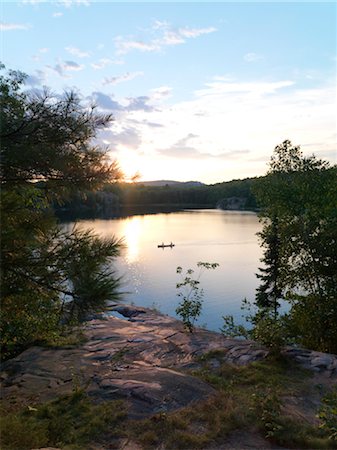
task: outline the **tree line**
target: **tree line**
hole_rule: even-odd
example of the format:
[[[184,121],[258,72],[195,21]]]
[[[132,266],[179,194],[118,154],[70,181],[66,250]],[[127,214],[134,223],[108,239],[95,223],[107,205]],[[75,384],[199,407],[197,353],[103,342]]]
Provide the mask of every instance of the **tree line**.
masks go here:
[[[228,209],[256,210],[257,206],[253,188],[257,178],[242,179],[210,185],[187,186],[183,183],[179,184],[168,184],[161,186],[150,186],[140,183],[132,183],[118,182],[106,185],[98,191],[79,191],[73,194],[67,201],[57,202],[53,205],[57,215],[62,218],[74,218],[84,216],[93,216],[113,217],[122,213],[131,208],[143,207],[145,211],[153,206],[171,208],[186,207],[204,207]]]

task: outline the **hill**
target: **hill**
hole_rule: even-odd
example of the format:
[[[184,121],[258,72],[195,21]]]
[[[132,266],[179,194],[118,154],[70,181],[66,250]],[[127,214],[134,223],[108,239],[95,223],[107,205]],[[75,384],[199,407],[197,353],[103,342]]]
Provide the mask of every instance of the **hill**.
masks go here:
[[[152,181],[146,181],[136,182],[135,185],[142,186],[160,187],[165,186],[169,186],[188,187],[205,186],[205,184],[201,182],[197,181],[189,181],[185,182],[170,180],[156,180]]]

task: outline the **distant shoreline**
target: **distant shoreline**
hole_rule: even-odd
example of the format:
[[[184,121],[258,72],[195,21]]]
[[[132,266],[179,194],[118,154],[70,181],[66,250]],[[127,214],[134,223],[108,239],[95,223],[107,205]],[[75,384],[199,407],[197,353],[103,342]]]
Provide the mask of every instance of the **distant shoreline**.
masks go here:
[[[102,219],[105,220],[122,218],[137,215],[168,213],[178,212],[186,210],[207,209],[244,212],[256,212],[260,211],[256,208],[220,208],[210,204],[200,204],[196,205],[186,204],[164,204],[142,205],[138,205],[128,204],[130,205],[125,205],[117,209],[111,214],[101,213],[92,213],[88,211],[75,212],[67,210],[60,210],[56,211],[57,218],[62,222],[67,222],[77,220]]]

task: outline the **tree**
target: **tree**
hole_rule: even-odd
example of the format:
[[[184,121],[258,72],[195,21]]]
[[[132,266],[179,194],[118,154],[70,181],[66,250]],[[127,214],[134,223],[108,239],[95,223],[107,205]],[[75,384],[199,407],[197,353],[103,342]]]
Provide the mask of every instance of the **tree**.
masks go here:
[[[305,345],[324,351],[337,351],[337,198],[337,167],[329,164],[312,156],[304,157],[299,146],[292,146],[291,141],[286,141],[276,147],[272,158],[268,175],[256,183],[255,192],[262,211],[261,215],[264,225],[262,236],[266,249],[264,260],[266,264],[264,283],[259,288],[256,302],[259,307],[267,300],[265,289],[278,279],[278,289],[274,297],[275,301],[281,290],[291,305],[288,322],[296,339]],[[315,328],[314,338],[312,326]]]
[[[262,245],[265,247],[264,256],[261,261],[264,263],[264,267],[259,269],[260,273],[256,275],[262,282],[257,290],[256,297],[256,305],[262,310],[272,310],[276,320],[278,313],[278,309],[280,305],[279,300],[282,295],[282,290],[280,278],[281,264],[280,248],[281,244],[279,234],[278,220],[277,217],[272,217],[269,223],[265,223],[264,230],[260,233],[260,237],[262,240]]]
[[[177,296],[181,299],[175,311],[182,319],[185,329],[192,333],[194,330],[194,324],[200,315],[202,310],[202,306],[204,293],[203,289],[200,289],[200,277],[205,270],[213,270],[220,265],[217,263],[198,262],[197,265],[199,272],[196,277],[193,269],[188,269],[184,278],[182,274],[182,267],[178,266],[176,272],[182,277],[182,281],[176,284],[178,291]]]
[[[86,188],[94,189],[107,182],[111,182],[121,177],[117,164],[109,161],[107,152],[92,144],[99,130],[109,125],[113,117],[99,114],[94,106],[87,109],[83,106],[78,95],[68,91],[62,96],[53,95],[46,90],[38,94],[29,94],[23,90],[25,75],[11,70],[7,76],[0,76],[0,96],[1,108],[0,127],[1,149],[1,221],[1,283],[2,295],[1,320],[3,357],[8,357],[34,341],[43,339],[58,332],[61,323],[85,317],[86,312],[102,308],[107,300],[118,296],[119,279],[110,268],[110,261],[118,254],[121,244],[116,238],[100,239],[91,232],[84,232],[74,229],[68,232],[57,225],[49,206],[51,201],[61,200],[73,191]]]

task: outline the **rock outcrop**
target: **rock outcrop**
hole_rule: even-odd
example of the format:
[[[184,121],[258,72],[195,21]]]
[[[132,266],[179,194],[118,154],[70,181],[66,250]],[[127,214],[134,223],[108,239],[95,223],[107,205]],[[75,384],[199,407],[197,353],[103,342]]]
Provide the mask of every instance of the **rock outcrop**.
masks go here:
[[[212,350],[221,350],[221,360],[240,365],[245,365],[257,360],[265,358],[269,351],[252,341],[225,338],[221,334],[198,328],[194,333],[187,333],[180,321],[152,310],[132,306],[120,305],[113,308],[112,314],[116,313],[121,316],[106,315],[87,321],[84,330],[87,341],[75,348],[51,348],[33,347],[28,349],[15,358],[5,363],[1,373],[2,397],[8,400],[35,403],[49,400],[63,394],[70,393],[75,389],[82,388],[97,401],[120,398],[128,400],[130,407],[130,417],[144,417],[154,413],[174,410],[211,395],[214,391],[212,387],[187,373],[187,369],[200,367],[197,358]],[[296,349],[288,347],[284,352],[303,365],[316,371],[324,371],[329,377],[337,377],[337,356]],[[215,365],[220,364],[217,358],[209,362]]]

